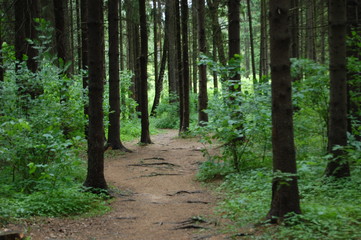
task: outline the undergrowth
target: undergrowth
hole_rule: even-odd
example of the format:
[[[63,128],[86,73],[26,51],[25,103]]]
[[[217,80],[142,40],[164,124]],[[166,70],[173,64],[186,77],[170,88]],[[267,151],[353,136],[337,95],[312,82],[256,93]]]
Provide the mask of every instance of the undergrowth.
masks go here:
[[[205,146],[204,155],[207,159],[200,167],[197,176],[198,180],[208,182],[222,177],[223,181],[217,189],[224,197],[217,207],[217,211],[225,218],[232,220],[236,224],[228,226],[227,231],[234,233],[234,239],[282,240],[286,239],[309,240],[335,240],[348,239],[357,240],[361,239],[361,176],[360,155],[361,144],[354,135],[349,134],[349,145],[344,148],[352,171],[351,178],[340,180],[325,178],[324,173],[328,158],[326,149],[327,143],[328,110],[329,94],[329,82],[327,66],[321,65],[308,60],[293,59],[293,73],[295,77],[301,77],[301,80],[293,84],[294,116],[294,130],[298,170],[298,184],[300,193],[302,214],[290,216],[279,225],[270,224],[265,218],[270,209],[272,189],[272,166],[270,85],[266,83],[260,84],[252,91],[243,83],[241,92],[232,96],[230,103],[227,88],[223,88],[223,92],[211,100],[207,111],[210,115],[210,120],[204,128],[195,128],[195,133],[201,135]],[[240,138],[239,145],[232,145],[232,139]],[[209,62],[210,67],[215,63]],[[237,118],[232,118],[238,113]]]

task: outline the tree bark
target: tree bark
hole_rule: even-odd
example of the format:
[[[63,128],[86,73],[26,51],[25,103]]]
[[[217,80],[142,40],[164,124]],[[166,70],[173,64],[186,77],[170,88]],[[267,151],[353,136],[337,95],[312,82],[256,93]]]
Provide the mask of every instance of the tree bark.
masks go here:
[[[197,10],[198,0],[192,0],[192,63],[192,67],[193,71],[192,72],[192,76],[193,92],[196,93],[198,92],[197,81],[198,77],[198,71],[197,58],[199,53],[198,46],[198,14]]]
[[[176,9],[176,1],[172,0],[166,0],[166,30],[168,34],[168,71],[169,93],[170,96],[174,95],[178,96],[178,92],[179,90],[178,86],[179,82],[178,65],[177,39],[177,32]]]
[[[139,62],[140,60],[140,99],[141,121],[141,137],[140,142],[144,144],[152,144],[150,137],[149,126],[148,106],[148,102],[147,71],[148,47],[148,40],[146,14],[145,0],[139,0],[139,6],[140,26],[141,48],[141,52]]]
[[[211,17],[212,26],[213,38],[215,42],[216,48],[218,51],[218,57],[220,62],[224,67],[227,63],[227,62],[224,49],[223,40],[222,30],[220,25],[219,22],[218,11],[221,0],[209,0],[211,1],[207,1]]]
[[[360,107],[361,101],[358,100],[358,95],[361,91],[361,83],[357,80],[360,73],[352,70],[347,71],[348,103],[348,114],[350,115],[348,118],[348,132],[349,132],[355,135],[357,140],[361,141],[361,135],[355,125],[354,127],[352,120],[361,121]],[[357,32],[356,33],[359,37],[361,33],[361,16],[359,15],[361,12],[361,0],[347,0],[347,35],[351,40],[353,32]],[[346,54],[348,59],[350,58],[357,59],[359,62],[361,59],[360,48],[355,45],[357,44],[348,44]]]
[[[81,14],[81,42],[82,70],[84,71],[88,70],[88,28],[87,24],[88,20],[88,15],[87,11],[88,7],[88,0],[81,0],[80,4],[81,10],[80,8]],[[87,74],[82,73],[82,81],[84,93],[84,97],[87,97],[85,93],[88,88],[89,84],[88,83],[89,79]],[[89,114],[89,107],[88,103],[84,103],[84,115],[87,117]],[[88,128],[89,128],[88,124],[86,124],[84,129],[85,133],[85,137],[88,138]]]
[[[206,110],[208,106],[207,83],[207,69],[205,64],[201,64],[203,65],[199,65],[199,84],[198,107],[198,121],[200,125],[202,125],[206,122],[208,122],[208,114],[203,111]],[[205,13],[205,1],[203,0],[199,0],[198,5],[198,35],[199,53],[205,55],[207,52],[206,44]]]
[[[261,29],[260,50],[260,62],[259,77],[260,81],[264,81],[262,77],[268,75],[268,30],[267,11],[267,7],[266,0],[261,0]]]
[[[348,162],[344,157],[345,155],[344,151],[340,149],[335,149],[336,146],[347,146],[347,90],[346,75],[347,71],[346,66],[346,0],[329,0],[329,49],[330,63],[329,67],[330,71],[330,94],[329,117],[328,146],[328,152],[333,155],[326,168],[326,176],[339,178],[351,176]]]
[[[251,5],[251,1],[249,0],[247,0],[247,9],[249,25],[250,40],[251,56],[251,63],[252,69],[253,83],[254,85],[257,83],[256,74],[255,60],[254,45],[253,28],[252,20]]]
[[[267,216],[273,223],[281,221],[290,213],[301,213],[300,207],[297,177],[293,128],[292,91],[291,82],[290,63],[289,59],[290,53],[289,49],[290,43],[289,15],[290,4],[290,0],[270,0],[269,4],[270,12],[270,20],[271,54],[271,68],[272,90],[272,135],[273,157],[273,172],[280,176],[274,176],[272,184],[272,197],[271,208]]]
[[[32,47],[32,46],[26,39],[34,40],[36,37],[36,32],[34,18],[38,17],[39,13],[38,8],[38,0],[26,0],[22,1],[20,0],[16,0],[14,6],[15,4],[15,31],[16,35],[15,44],[15,52],[17,61],[22,61],[25,54],[28,57],[27,62],[28,69],[36,73],[38,65],[35,59],[37,55],[37,50]]]
[[[154,53],[154,76],[155,82],[158,75],[158,26],[157,15],[158,17],[157,8],[157,1],[155,0],[153,0],[153,33],[154,39],[153,43]]]
[[[88,2],[87,8],[88,16],[87,26],[88,28],[88,39],[89,75],[89,121],[88,144],[88,166],[87,175],[84,186],[91,188],[91,191],[98,192],[102,189],[107,189],[107,184],[104,175],[104,137],[103,112],[104,70],[103,72],[104,55],[103,16],[103,0],[93,0]]]
[[[3,61],[2,46],[3,42],[2,33],[2,19],[0,19],[0,82],[4,82],[4,73],[5,71],[3,67]]]
[[[119,22],[119,12],[118,10],[119,4],[118,0],[108,0],[108,20],[109,42],[109,108],[109,119],[108,136],[108,140],[107,145],[114,150],[119,149],[123,151],[130,151],[123,146],[120,137],[120,90],[119,67],[119,35],[118,31],[119,27],[118,20]]]
[[[182,113],[183,117],[182,119],[183,121],[181,125],[180,132],[187,132],[189,128],[190,120],[189,97],[190,88],[189,83],[190,85],[189,74],[189,57],[188,53],[189,49],[188,42],[188,4],[187,0],[181,0],[182,20],[182,48],[183,58],[182,56],[183,62],[182,66],[183,68],[183,87],[182,85],[183,91],[183,111]]]
[[[240,55],[240,0],[228,0],[228,18],[229,24],[228,29],[229,37],[228,41],[229,47],[229,58],[230,60],[236,57],[236,55]],[[230,80],[234,83],[239,83],[240,81],[240,74],[238,73],[233,73],[231,74],[233,75],[229,76]],[[231,90],[234,91],[234,89],[231,85]],[[241,91],[240,87],[238,90]]]
[[[162,90],[163,90],[163,82],[166,65],[168,53],[168,40],[167,33],[165,33],[165,38],[163,44],[163,51],[162,56],[160,69],[159,74],[159,76],[157,76],[155,84],[155,95],[153,105],[151,111],[151,116],[155,116],[156,114],[156,110],[159,104]]]
[[[291,0],[291,7],[290,11],[291,17],[291,56],[289,57],[294,58],[298,58],[300,57],[299,50],[299,10],[300,12],[299,0]]]

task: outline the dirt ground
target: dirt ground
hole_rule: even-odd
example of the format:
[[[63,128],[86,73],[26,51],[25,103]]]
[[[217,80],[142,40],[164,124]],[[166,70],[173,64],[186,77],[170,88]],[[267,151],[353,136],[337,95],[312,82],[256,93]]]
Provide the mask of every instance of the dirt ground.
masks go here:
[[[39,223],[29,226],[27,236],[31,236],[31,240],[113,240],[117,239],[132,240],[169,240],[173,239],[182,240],[190,239],[195,240],[207,239],[208,240],[225,239],[226,236],[218,231],[226,225],[221,218],[214,214],[214,208],[218,197],[195,180],[195,174],[200,162],[204,161],[201,150],[202,146],[196,139],[182,139],[177,137],[178,132],[174,130],[167,130],[166,132],[152,137],[153,144],[146,146],[138,146],[136,142],[124,144],[134,152],[132,153],[120,154],[115,151],[107,152],[107,157],[105,163],[105,174],[108,185],[121,191],[115,191],[116,198],[111,204],[113,210],[102,216],[80,219],[48,219]]]

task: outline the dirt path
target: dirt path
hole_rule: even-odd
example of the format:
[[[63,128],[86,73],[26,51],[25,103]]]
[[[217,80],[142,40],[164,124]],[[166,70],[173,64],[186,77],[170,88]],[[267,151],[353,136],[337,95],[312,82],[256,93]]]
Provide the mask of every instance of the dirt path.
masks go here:
[[[135,152],[123,155],[113,156],[106,159],[106,177],[109,185],[121,190],[112,204],[113,211],[102,216],[78,220],[62,219],[50,219],[44,224],[31,226],[31,236],[33,240],[113,240],[117,239],[132,240],[166,240],[175,239],[179,240],[194,239],[225,239],[216,231],[220,224],[213,213],[216,197],[194,180],[199,162],[204,160],[200,151],[202,146],[194,139],[183,139],[177,138],[177,131],[166,131],[168,132],[151,137],[155,144],[141,147],[134,143],[125,145]]]

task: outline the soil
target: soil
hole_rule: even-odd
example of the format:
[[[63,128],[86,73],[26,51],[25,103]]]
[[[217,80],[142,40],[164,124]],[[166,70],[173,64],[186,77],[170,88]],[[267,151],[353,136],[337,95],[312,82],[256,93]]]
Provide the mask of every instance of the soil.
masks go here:
[[[225,235],[220,233],[220,229],[226,224],[220,217],[214,214],[214,208],[219,199],[214,193],[195,180],[195,175],[199,165],[204,159],[201,152],[202,146],[196,139],[191,138],[183,139],[177,137],[178,132],[174,130],[167,130],[166,132],[152,137],[153,145],[141,146],[135,142],[124,144],[134,152],[130,153],[123,153],[107,150],[105,165],[105,174],[108,185],[117,190],[114,191],[115,199],[110,203],[112,210],[101,216],[77,219],[51,218],[43,220],[29,226],[26,235],[31,236],[31,240],[113,240],[117,239],[132,240],[187,240],[206,239],[210,240],[225,239]]]

